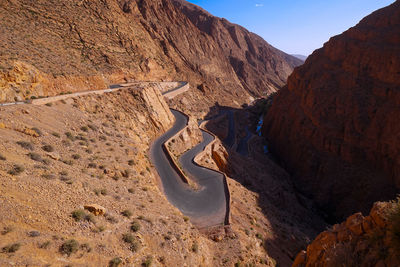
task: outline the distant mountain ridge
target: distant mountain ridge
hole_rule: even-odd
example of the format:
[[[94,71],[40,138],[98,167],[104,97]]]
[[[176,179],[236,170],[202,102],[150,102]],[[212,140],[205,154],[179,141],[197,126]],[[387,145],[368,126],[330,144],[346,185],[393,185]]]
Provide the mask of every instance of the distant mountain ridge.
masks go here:
[[[303,61],[304,61],[309,57],[304,55],[298,54],[290,54],[293,56]]]
[[[50,2],[45,0],[32,1],[22,0],[0,2],[0,26],[2,30],[0,52],[0,85],[2,89],[0,96],[0,101],[29,98],[33,95],[52,95],[60,93],[65,87],[69,91],[103,88],[109,84],[132,80],[188,80],[193,86],[202,90],[192,90],[193,99],[210,105],[217,101],[236,106],[249,101],[254,97],[268,94],[277,90],[285,84],[287,77],[301,61],[271,46],[261,38],[245,29],[226,20],[214,17],[202,9],[185,1],[165,0],[148,0],[134,1],[128,0],[82,1],[76,2],[63,0]]]

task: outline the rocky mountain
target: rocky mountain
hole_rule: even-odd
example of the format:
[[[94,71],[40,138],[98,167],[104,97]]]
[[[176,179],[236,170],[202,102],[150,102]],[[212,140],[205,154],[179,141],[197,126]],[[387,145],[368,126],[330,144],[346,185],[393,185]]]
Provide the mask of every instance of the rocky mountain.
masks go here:
[[[189,81],[195,89],[190,94],[210,105],[217,101],[239,105],[261,95],[275,91],[285,84],[287,76],[302,62],[274,48],[261,38],[239,26],[230,23],[224,19],[216,18],[196,6],[183,1],[167,0],[140,0],[69,1],[41,0],[37,1],[19,0],[6,0],[0,2],[0,89],[0,101],[22,100],[26,98],[58,94],[65,91],[105,88],[108,84],[132,80],[182,80]]]
[[[253,95],[266,95],[265,89],[271,92],[285,84],[288,76],[293,71],[293,67],[301,64],[302,62],[296,58],[285,53],[273,47],[266,42],[259,36],[238,25],[231,23],[225,19],[213,16],[206,11],[199,7],[182,0],[176,0],[175,4],[190,20],[201,32],[211,36],[213,40],[217,43],[217,47],[221,48],[223,54],[233,68],[243,87]]]
[[[359,211],[368,212],[374,201],[394,198],[400,187],[400,126],[398,122],[400,113],[400,0],[391,5],[375,12],[362,20],[359,24],[340,35],[333,37],[320,49],[315,51],[302,66],[298,67],[289,78],[287,86],[280,90],[265,118],[263,133],[269,139],[271,148],[293,176],[298,189],[314,199],[318,206],[327,213],[333,222]]]
[[[303,61],[305,61],[307,58],[307,56],[299,54],[293,54],[291,55]]]

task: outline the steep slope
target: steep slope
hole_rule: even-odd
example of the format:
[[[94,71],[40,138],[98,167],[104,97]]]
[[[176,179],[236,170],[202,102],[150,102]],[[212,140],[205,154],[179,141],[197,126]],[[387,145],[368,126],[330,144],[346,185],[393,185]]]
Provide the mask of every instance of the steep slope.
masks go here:
[[[208,34],[218,45],[222,50],[223,54],[229,61],[241,83],[245,89],[255,95],[259,95],[269,93],[282,86],[286,83],[286,79],[291,73],[294,67],[303,64],[301,60],[284,53],[270,45],[257,35],[248,31],[244,28],[238,25],[231,23],[225,19],[212,16],[208,12],[197,6],[189,3],[183,0],[175,0],[175,5],[199,28],[201,32]]]
[[[287,86],[278,93],[271,108],[265,118],[263,133],[268,138],[273,149],[293,175],[298,188],[315,199],[316,203],[331,215],[334,220],[358,211],[367,212],[375,200],[393,199],[400,186],[400,126],[398,122],[400,112],[400,1],[396,2],[390,6],[377,11],[364,19],[356,26],[338,36],[334,37],[321,48],[313,53],[301,67],[297,68],[289,78]]]
[[[67,1],[41,0],[37,1],[17,0],[7,0],[0,3],[0,63],[0,101],[6,101],[55,94],[65,91],[102,88],[110,84],[127,80],[186,80],[203,91],[194,89],[191,93],[210,105],[217,101],[240,104],[251,100],[251,95],[256,96],[277,90],[283,85],[292,68],[301,62],[270,46],[263,40],[240,27],[208,15],[210,20],[216,21],[218,31],[214,34],[196,24],[195,13],[186,12],[191,5],[186,3],[183,5],[171,0],[141,0]],[[228,51],[232,45],[232,54]]]
[[[300,252],[291,267],[318,266],[334,267],[339,266],[400,266],[400,238],[398,234],[400,229],[400,207],[399,198],[397,201],[389,202],[378,202],[374,204],[368,216],[364,217],[361,213],[354,214],[346,219],[343,223],[335,225],[322,233],[308,246],[306,251]]]

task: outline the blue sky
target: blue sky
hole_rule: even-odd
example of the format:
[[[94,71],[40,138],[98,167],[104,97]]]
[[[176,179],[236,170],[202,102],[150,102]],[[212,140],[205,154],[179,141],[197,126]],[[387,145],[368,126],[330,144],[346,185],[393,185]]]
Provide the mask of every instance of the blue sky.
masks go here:
[[[298,54],[309,55],[314,50],[320,47],[333,36],[339,34],[358,23],[362,18],[374,11],[395,2],[394,0],[280,0],[189,0],[189,2],[199,5],[212,14],[216,16],[223,17],[234,23],[244,26],[249,30],[259,35],[272,45],[290,54]]]

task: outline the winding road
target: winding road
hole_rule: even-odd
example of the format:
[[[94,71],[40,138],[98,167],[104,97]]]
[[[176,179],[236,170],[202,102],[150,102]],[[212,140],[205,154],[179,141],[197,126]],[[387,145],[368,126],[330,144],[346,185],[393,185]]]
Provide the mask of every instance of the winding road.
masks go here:
[[[200,186],[199,190],[195,190],[185,183],[175,170],[168,158],[162,145],[170,138],[187,126],[188,119],[183,113],[170,109],[175,117],[175,123],[171,128],[154,142],[150,149],[151,158],[158,172],[162,182],[164,192],[170,202],[179,209],[182,213],[190,218],[193,224],[200,228],[204,228],[218,225],[229,224],[229,192],[226,180],[223,174],[198,165],[193,160],[196,155],[202,151],[208,144],[214,140],[213,136],[202,130],[203,141],[190,150],[186,152],[180,157],[179,161],[184,171]],[[24,104],[42,105],[64,99],[92,94],[99,94],[108,93],[121,90],[125,88],[129,88],[131,84],[115,84],[104,90],[98,90],[78,92],[69,94],[49,97],[22,102],[0,103],[0,107]],[[176,95],[187,90],[188,82],[183,82],[177,87],[162,93],[166,97],[170,94]]]
[[[166,154],[167,153],[163,148],[163,144],[187,125],[187,117],[183,114],[175,110],[171,110],[176,119],[174,125],[164,134],[155,141],[150,149],[151,158],[158,172],[162,182],[164,192],[170,203],[179,209],[184,215],[188,216],[195,225],[200,228],[224,224],[227,222],[227,215],[228,211],[227,206],[227,189],[223,175],[215,171],[200,166],[193,162],[194,157],[206,147],[215,137],[202,130],[203,141],[190,150],[185,153],[178,159],[184,171],[201,187],[198,191],[190,188],[188,184],[184,183],[174,169]]]

